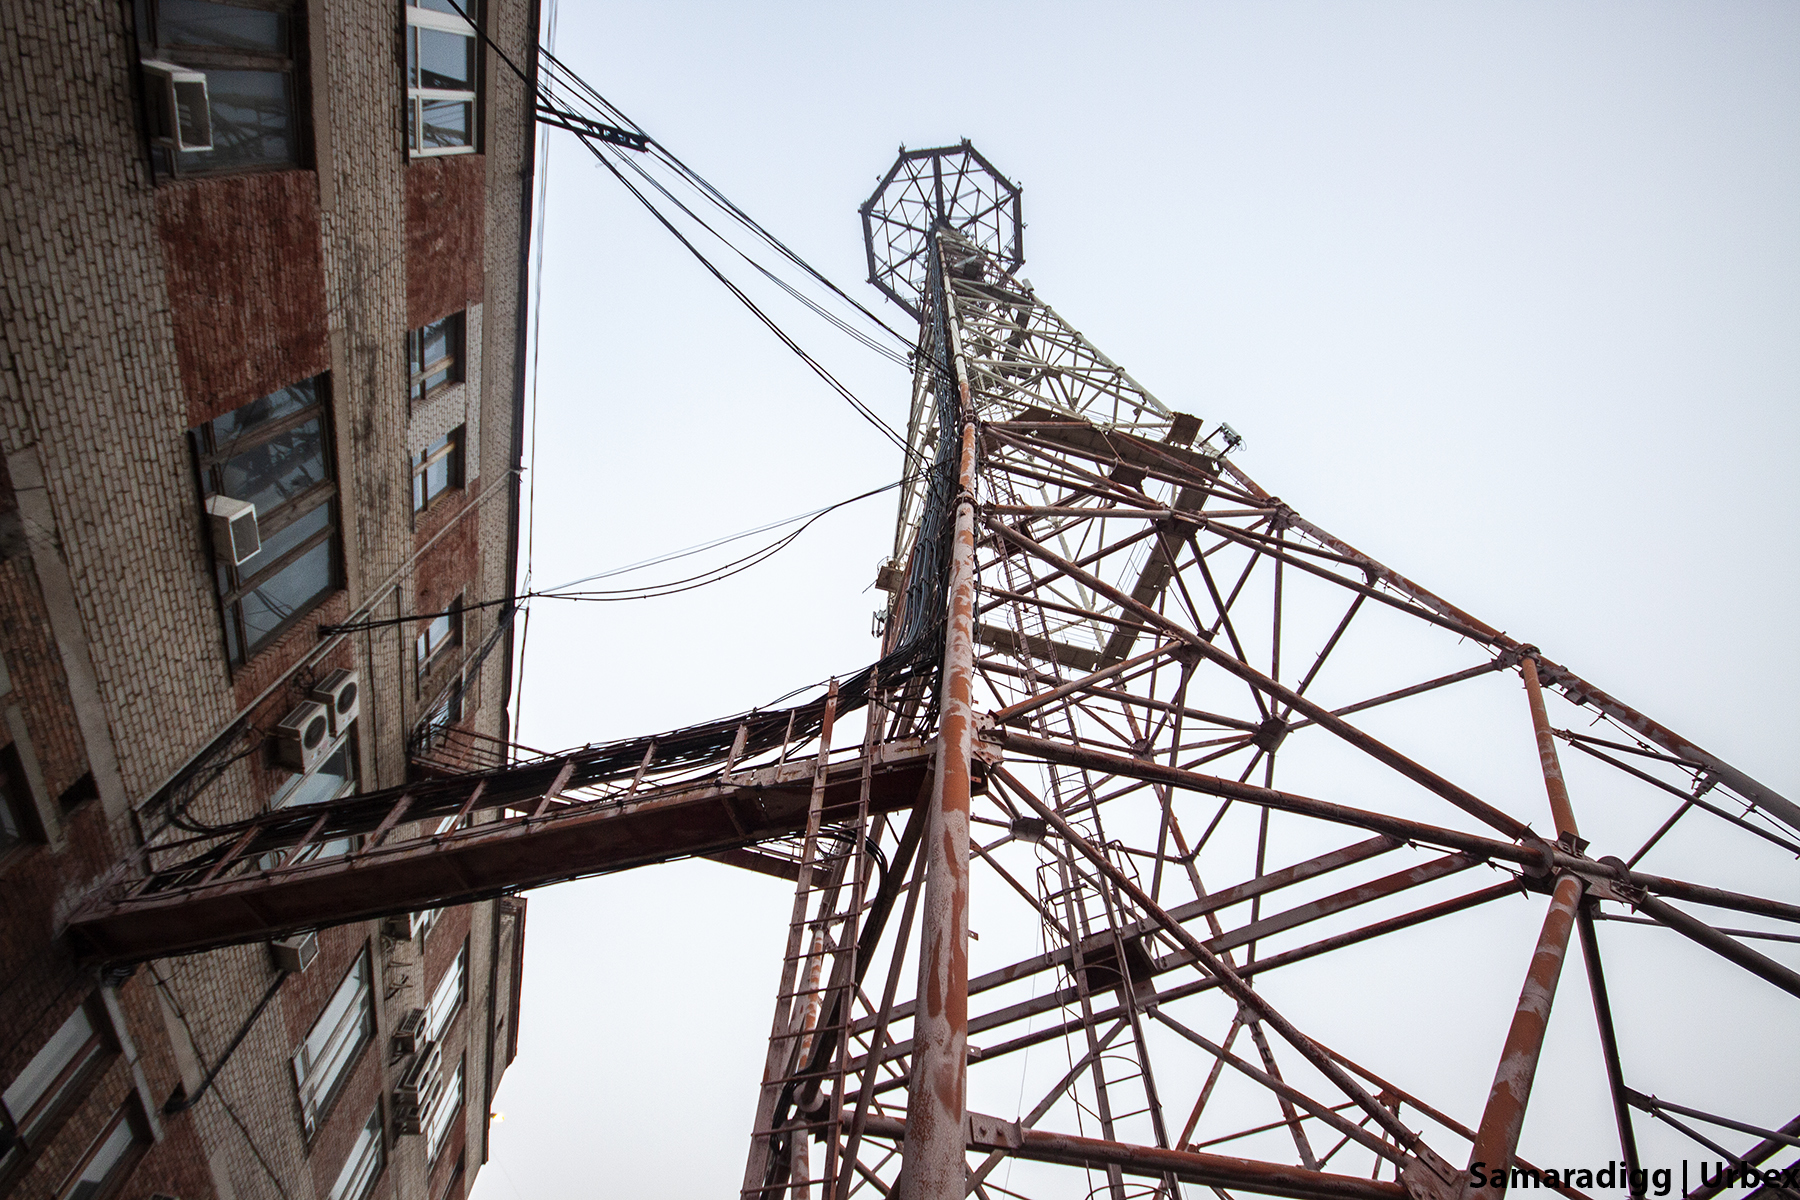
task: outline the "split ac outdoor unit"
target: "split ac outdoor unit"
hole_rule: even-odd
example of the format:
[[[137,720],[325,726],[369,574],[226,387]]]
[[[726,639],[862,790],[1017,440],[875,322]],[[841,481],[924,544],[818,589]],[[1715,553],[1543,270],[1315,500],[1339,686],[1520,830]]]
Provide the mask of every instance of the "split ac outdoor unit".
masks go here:
[[[425,1026],[425,1013],[423,1009],[415,1008],[409,1011],[396,1026],[392,1036],[392,1052],[395,1058],[417,1052]]]
[[[331,744],[329,714],[323,704],[306,700],[292,710],[276,727],[275,735],[278,760],[284,765],[300,772],[310,772],[323,760]]]
[[[215,553],[229,557],[233,566],[241,565],[261,551],[261,542],[258,522],[254,504],[221,495],[207,497],[206,508],[210,520]]]
[[[358,673],[338,668],[309,690],[310,697],[326,706],[329,712],[331,733],[335,737],[341,737],[358,716],[360,693]]]
[[[213,146],[206,73],[165,61],[145,59],[140,62],[155,143],[180,151],[209,151]]]
[[[442,1047],[440,1043],[419,1054],[404,1074],[394,1093],[394,1110],[397,1128],[403,1133],[420,1133],[433,1106],[444,1089],[442,1074]]]
[[[318,955],[318,940],[316,934],[311,931],[291,937],[272,941],[269,945],[274,964],[279,970],[296,974],[304,972]]]

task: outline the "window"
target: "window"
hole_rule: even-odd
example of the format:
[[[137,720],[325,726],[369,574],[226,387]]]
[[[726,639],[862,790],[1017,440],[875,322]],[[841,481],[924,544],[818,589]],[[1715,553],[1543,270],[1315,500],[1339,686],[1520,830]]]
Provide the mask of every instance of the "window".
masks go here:
[[[477,0],[406,0],[406,65],[408,148],[413,157],[465,153],[475,150],[477,110],[477,33],[470,21],[478,19]],[[458,13],[458,4],[469,19]]]
[[[204,501],[225,498],[254,506],[260,547],[238,563],[228,538],[214,537],[215,579],[223,614],[229,658],[239,665],[340,586],[337,505],[322,377],[282,389],[191,430]]]
[[[434,1162],[443,1148],[454,1121],[462,1106],[464,1082],[464,1065],[460,1060],[447,1086],[441,1091],[425,1121],[425,1131],[427,1142],[427,1162]]]
[[[329,1200],[361,1200],[369,1193],[385,1164],[385,1148],[380,1106],[378,1101],[368,1120],[360,1131],[347,1156],[346,1161],[328,1193]]]
[[[147,1124],[134,1096],[115,1116],[111,1123],[95,1140],[86,1153],[81,1165],[65,1185],[58,1200],[97,1200],[114,1194],[150,1140]]]
[[[428,673],[440,654],[447,649],[460,644],[462,640],[462,596],[458,595],[447,612],[432,619],[417,636],[415,647],[416,678],[422,680]]]
[[[137,0],[134,5],[141,58],[149,63],[170,65],[203,73],[210,128],[211,149],[180,150],[169,122],[177,117],[162,99],[166,86],[163,67],[147,66],[142,71],[151,126],[153,163],[159,176],[171,177],[302,165],[302,94],[297,59],[306,41],[294,4],[274,0],[249,6],[205,0]]]
[[[451,488],[460,488],[462,484],[462,450],[463,428],[459,427],[430,444],[423,450],[411,456],[413,487],[413,512],[422,512],[435,498]]]
[[[426,1043],[440,1041],[463,1002],[466,994],[467,968],[467,948],[466,943],[433,993],[426,1008],[424,1039]]]
[[[463,719],[463,678],[459,675],[450,684],[444,695],[428,714],[419,727],[418,741],[421,750],[429,750],[442,742],[448,730]]]
[[[88,1004],[78,1007],[0,1095],[0,1178],[20,1163],[37,1148],[93,1078],[108,1049],[107,1041]]]
[[[21,845],[38,839],[33,836],[37,826],[29,784],[15,743],[9,743],[0,749],[0,860],[4,859],[10,851]]]
[[[312,1135],[362,1048],[371,1040],[375,1026],[369,957],[367,950],[363,951],[293,1056],[293,1067],[307,1136]]]
[[[333,747],[322,762],[310,773],[292,778],[274,797],[271,808],[293,807],[322,803],[353,794],[358,788],[357,758],[352,738],[348,732]],[[347,837],[315,843],[297,861],[309,861],[346,854],[352,847],[351,839]],[[264,857],[265,870],[277,865],[278,856],[272,855]]]
[[[410,399],[416,404],[438,388],[463,379],[464,314],[458,312],[407,334],[407,344],[410,379]]]

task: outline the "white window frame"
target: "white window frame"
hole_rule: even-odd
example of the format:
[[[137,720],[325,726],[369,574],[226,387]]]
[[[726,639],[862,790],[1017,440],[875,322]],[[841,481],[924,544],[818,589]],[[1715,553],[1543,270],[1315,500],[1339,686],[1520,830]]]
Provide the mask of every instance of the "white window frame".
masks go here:
[[[417,87],[407,78],[406,82],[409,157],[415,158],[475,153],[482,107],[477,92]],[[423,144],[422,101],[437,99],[468,102],[470,106],[470,144],[465,146],[427,147]],[[405,7],[409,42],[412,26],[468,36],[474,43],[474,69],[479,83],[481,42],[480,34],[471,23],[453,14],[441,13],[409,3]],[[410,50],[406,61],[410,61]]]
[[[440,1041],[457,1013],[462,1007],[467,997],[467,976],[468,948],[465,942],[452,966],[446,972],[427,1003],[424,1040],[427,1044]]]
[[[440,1092],[424,1122],[427,1147],[426,1159],[428,1164],[434,1163],[445,1145],[456,1116],[462,1109],[464,1085],[464,1061],[459,1059],[455,1072],[448,1083]]]
[[[278,791],[270,804],[271,809],[281,809],[293,803],[293,798],[341,749],[345,754],[349,770],[344,782],[329,795],[309,799],[305,804],[328,803],[354,794],[360,789],[360,766],[355,746],[351,741],[355,728],[353,723],[326,748],[312,772],[292,775]],[[284,860],[278,852],[264,855],[262,859],[263,870],[272,869],[277,865],[285,867],[347,854],[354,848],[355,838],[345,837],[312,843],[296,858]]]
[[[328,1194],[328,1200],[361,1200],[369,1194],[385,1165],[385,1140],[381,1117],[381,1110],[379,1101],[348,1152],[345,1163]]]
[[[360,1056],[361,1049],[372,1039],[376,1028],[369,952],[365,947],[293,1055],[292,1062],[305,1130],[309,1137],[315,1132],[332,1103],[341,1083]],[[349,999],[329,1029],[323,1025],[348,991]],[[323,1028],[324,1035],[315,1054],[310,1049]]]

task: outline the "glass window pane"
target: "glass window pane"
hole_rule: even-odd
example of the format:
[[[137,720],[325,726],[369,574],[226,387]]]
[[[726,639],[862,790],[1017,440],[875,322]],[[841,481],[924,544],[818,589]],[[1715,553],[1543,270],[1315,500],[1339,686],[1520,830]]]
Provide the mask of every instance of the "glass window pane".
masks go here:
[[[67,1067],[76,1060],[96,1031],[85,1007],[77,1008],[30,1061],[0,1096],[15,1119],[20,1119],[37,1104]]]
[[[454,1117],[460,1112],[463,1096],[463,1066],[460,1061],[455,1072],[429,1117],[426,1131],[427,1139],[428,1161],[435,1160],[443,1146],[452,1127]]]
[[[330,1200],[361,1200],[380,1171],[383,1164],[384,1139],[378,1104],[350,1149],[343,1167],[329,1193]]]
[[[247,594],[240,601],[248,644],[252,651],[284,621],[309,606],[315,600],[333,588],[332,554],[333,540],[327,539]]]
[[[455,349],[454,328],[460,314],[456,314],[426,326],[420,332],[422,351],[418,367],[421,368],[452,356]]]
[[[429,466],[425,472],[427,497],[434,497],[448,489],[450,481],[451,456],[445,456]]]
[[[406,32],[407,66],[407,79],[409,87],[418,87],[418,58],[417,29],[409,26]]]
[[[211,422],[215,449],[222,452],[228,451],[234,439],[265,423],[276,420],[317,402],[318,397],[312,379],[277,390]]]
[[[423,149],[472,146],[472,103],[465,101],[422,99],[421,104]]]
[[[86,1200],[99,1194],[111,1175],[121,1166],[137,1139],[129,1120],[120,1119],[69,1189],[63,1193],[63,1200]]]
[[[207,81],[214,146],[210,151],[181,152],[178,157],[185,170],[232,170],[267,165],[291,164],[297,161],[292,102],[287,74],[277,71],[207,69]]]
[[[354,778],[354,766],[347,739],[311,774],[305,777],[287,793],[276,801],[275,807],[293,807],[325,802],[335,798]]]
[[[199,0],[160,0],[156,9],[157,39],[160,45],[218,47],[284,56],[288,53],[286,19],[279,13],[242,8]]]
[[[258,554],[245,562],[239,569],[244,576],[271,565],[308,538],[329,527],[331,523],[331,503],[327,501],[299,517],[278,532],[266,537]]]
[[[426,1010],[426,1042],[436,1042],[441,1038],[461,1005],[466,992],[467,950],[466,946],[435,989]]]
[[[254,503],[261,514],[269,512],[282,502],[300,494],[328,477],[324,452],[322,420],[315,418],[228,459],[222,467],[222,490],[225,496]]]
[[[473,38],[436,29],[418,28],[418,86],[457,91],[473,91],[474,69]]]

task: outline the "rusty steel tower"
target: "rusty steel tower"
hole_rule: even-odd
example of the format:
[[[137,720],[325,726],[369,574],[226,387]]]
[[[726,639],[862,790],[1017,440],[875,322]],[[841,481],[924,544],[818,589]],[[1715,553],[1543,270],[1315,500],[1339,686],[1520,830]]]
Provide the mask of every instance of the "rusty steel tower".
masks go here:
[[[1021,278],[1020,191],[968,145],[903,153],[862,211],[872,283],[919,321],[906,459],[879,662],[803,703],[205,829],[159,844],[72,920],[99,958],[130,961],[700,854],[789,879],[795,894],[741,1192],[743,1198],[1280,1196],[1306,1200],[1463,1200],[1545,1175],[1517,1153],[1536,1080],[1574,1080],[1607,1111],[1609,1157],[1633,1197],[1649,1192],[1639,1141],[1654,1126],[1743,1171],[1800,1145],[1800,1102],[1720,1111],[1701,1085],[1751,1058],[1768,1029],[1792,1028],[1800,975],[1771,955],[1800,931],[1791,885],[1800,808],[1721,759],[1305,519],[1231,461],[1238,435],[1164,404],[1069,325]],[[1645,1013],[1707,1027],[1707,1038],[1648,1046],[1628,1032]],[[1586,1029],[1580,1061],[1545,1054],[1552,1012]],[[1698,947],[1666,988],[1643,986],[1642,960]],[[1594,1185],[1553,1174],[1552,1190],[1585,1200]],[[1606,967],[1624,962],[1634,986],[1609,988]],[[1686,1200],[1707,1200],[1721,1189],[1690,1180]]]

